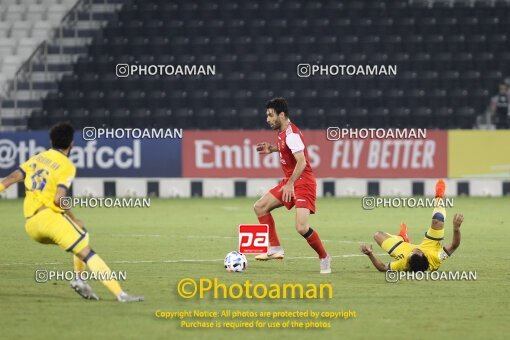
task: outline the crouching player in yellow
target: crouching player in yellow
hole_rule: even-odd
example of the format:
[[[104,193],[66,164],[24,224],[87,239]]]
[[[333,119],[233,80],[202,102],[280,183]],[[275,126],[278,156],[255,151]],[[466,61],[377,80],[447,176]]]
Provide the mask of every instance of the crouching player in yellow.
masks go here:
[[[66,196],[77,170],[68,157],[72,147],[74,130],[69,123],[61,123],[54,126],[50,131],[50,137],[53,148],[32,157],[7,177],[0,182],[0,193],[16,182],[24,180],[26,195],[24,202],[24,215],[26,219],[25,229],[29,236],[37,242],[45,244],[55,244],[74,255],[74,272],[80,272],[85,271],[87,266],[92,272],[98,273],[97,277],[107,278],[101,282],[116,296],[118,301],[123,302],[143,301],[143,297],[129,295],[124,292],[117,280],[113,279],[111,271],[102,258],[89,247],[89,235],[82,222],[75,217],[71,211],[62,209],[60,203],[60,199]],[[71,281],[71,287],[85,299],[98,300],[89,284],[85,281],[80,279],[80,274]]]
[[[434,271],[439,268],[443,260],[447,259],[459,247],[461,238],[460,228],[464,218],[462,214],[455,214],[453,221],[453,239],[451,244],[443,246],[444,232],[444,222],[446,218],[446,211],[443,202],[445,191],[445,184],[443,180],[437,180],[436,187],[435,203],[436,207],[433,212],[431,227],[426,231],[424,240],[418,245],[412,244],[407,234],[407,228],[405,224],[401,225],[399,235],[393,235],[379,231],[375,233],[374,238],[378,245],[396,260],[387,264],[379,260],[373,253],[371,245],[360,245],[361,252],[368,255],[374,266],[380,271],[394,270],[399,271]]]

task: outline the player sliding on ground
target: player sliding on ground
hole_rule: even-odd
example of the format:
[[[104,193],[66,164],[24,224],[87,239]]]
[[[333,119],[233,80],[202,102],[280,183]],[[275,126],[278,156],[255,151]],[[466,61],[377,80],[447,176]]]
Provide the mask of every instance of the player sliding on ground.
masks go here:
[[[98,273],[97,277],[107,278],[101,282],[114,294],[118,301],[123,302],[143,301],[143,297],[129,295],[124,292],[117,280],[113,279],[111,270],[101,258],[89,247],[89,235],[82,222],[75,217],[71,211],[62,209],[60,205],[60,198],[66,196],[77,170],[68,157],[72,147],[74,130],[72,126],[66,123],[60,123],[50,129],[51,149],[34,156],[0,182],[0,193],[16,182],[24,180],[26,195],[24,202],[24,215],[26,219],[25,230],[34,241],[45,244],[55,244],[74,255],[74,272],[80,272],[85,271],[87,266],[93,272]],[[77,277],[71,281],[71,287],[85,299],[99,300],[89,284],[85,281],[80,279],[80,275],[74,275]]]
[[[315,213],[316,189],[316,181],[309,162],[307,150],[300,130],[289,120],[287,102],[282,98],[274,98],[266,103],[266,121],[273,130],[278,130],[277,145],[272,145],[266,142],[257,144],[257,151],[261,154],[268,154],[274,152],[279,152],[280,163],[285,176],[281,182],[258,200],[253,207],[260,223],[269,225],[269,246],[268,253],[256,256],[256,260],[264,261],[284,258],[284,251],[280,244],[275,228],[275,223],[271,214],[272,210],[284,206],[290,210],[294,205],[296,209],[296,230],[306,239],[308,243],[318,254],[320,261],[320,274],[331,274],[331,258],[326,252],[319,237],[318,233],[309,226],[309,215]]]
[[[360,248],[363,254],[368,255],[374,266],[380,271],[394,270],[401,271],[434,271],[438,269],[443,261],[449,257],[459,247],[461,238],[460,228],[464,218],[462,214],[455,214],[453,221],[453,239],[451,244],[443,246],[442,242],[444,238],[444,222],[446,218],[446,212],[443,202],[445,191],[445,184],[443,180],[438,180],[436,184],[435,207],[433,213],[431,226],[425,234],[425,237],[419,245],[412,244],[407,234],[407,228],[405,224],[401,224],[400,228],[400,232],[398,236],[379,231],[375,233],[374,238],[378,245],[397,260],[384,265],[373,253],[371,245],[362,244]]]

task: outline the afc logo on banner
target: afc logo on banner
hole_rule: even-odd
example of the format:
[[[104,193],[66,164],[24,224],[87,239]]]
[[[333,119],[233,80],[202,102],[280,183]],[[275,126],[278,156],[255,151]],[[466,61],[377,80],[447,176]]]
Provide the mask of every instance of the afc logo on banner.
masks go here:
[[[269,228],[267,224],[240,224],[239,227],[239,252],[245,254],[254,254],[267,253],[268,249],[268,230]]]

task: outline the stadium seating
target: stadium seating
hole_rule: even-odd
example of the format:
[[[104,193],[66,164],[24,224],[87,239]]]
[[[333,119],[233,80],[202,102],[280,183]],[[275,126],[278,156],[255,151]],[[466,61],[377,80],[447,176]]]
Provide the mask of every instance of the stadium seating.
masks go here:
[[[89,46],[87,54],[76,61],[71,74],[62,77],[58,84],[58,93],[50,95],[44,100],[42,110],[36,110],[29,121],[29,128],[39,129],[64,116],[70,118],[78,125],[95,124],[154,126],[176,125],[183,128],[265,128],[264,101],[275,94],[289,98],[291,115],[308,128],[322,128],[330,125],[359,127],[368,126],[394,127],[471,128],[488,103],[489,96],[504,75],[510,75],[510,3],[502,1],[411,1],[404,0],[334,1],[265,0],[257,2],[240,2],[225,0],[201,2],[154,0],[133,0],[127,2]],[[298,78],[296,68],[298,63],[323,64],[397,64],[398,76],[362,77],[322,77]],[[216,64],[216,75],[197,77],[175,76],[132,76],[120,79],[114,75],[117,63],[140,64]],[[23,4],[8,5],[9,15],[25,17],[29,14]],[[27,25],[17,24],[14,31],[20,37],[31,30]],[[0,51],[10,51],[10,42],[4,39],[0,44]],[[37,6],[30,10],[30,18],[46,10]]]
[[[49,93],[58,89],[57,80],[72,71],[74,61],[80,56],[86,55],[87,50],[86,46],[102,26],[115,14],[115,10],[127,1],[120,0],[9,0],[0,2],[0,37],[6,37],[0,41],[0,130],[9,130],[26,129],[28,114],[42,107],[42,101]],[[48,117],[47,113],[43,116]]]
[[[34,50],[36,46],[44,40],[49,37],[52,28],[58,26],[63,16],[78,0],[38,0],[34,1],[16,0],[4,0],[0,2],[0,69],[3,79],[10,79],[21,65]]]

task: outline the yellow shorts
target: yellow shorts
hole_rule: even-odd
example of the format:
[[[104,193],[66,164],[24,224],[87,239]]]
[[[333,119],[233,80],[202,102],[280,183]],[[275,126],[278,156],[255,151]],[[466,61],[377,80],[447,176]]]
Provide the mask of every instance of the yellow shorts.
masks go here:
[[[424,239],[422,241],[418,247],[422,250],[432,250],[441,249],[444,238],[444,229],[439,230],[435,230],[431,228],[429,228],[425,235]]]
[[[425,235],[424,239],[422,241],[419,245],[412,244],[404,241],[399,237],[390,237],[383,241],[381,248],[394,258],[399,259],[406,257],[413,249],[418,248],[422,250],[422,251],[440,249],[442,248],[442,242],[444,238],[444,229],[436,230],[429,228]]]
[[[408,255],[414,249],[418,247],[413,244],[404,241],[399,237],[389,237],[381,243],[381,248],[385,251],[391,256],[397,259],[401,259]]]
[[[79,226],[75,223],[67,216],[61,213],[58,213],[50,209],[45,209],[35,215],[26,221],[25,227],[26,231],[31,238],[39,243],[48,244],[55,244],[67,251],[75,253],[78,253],[89,245],[89,236],[87,230]]]

